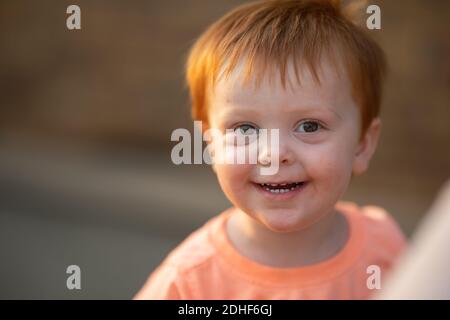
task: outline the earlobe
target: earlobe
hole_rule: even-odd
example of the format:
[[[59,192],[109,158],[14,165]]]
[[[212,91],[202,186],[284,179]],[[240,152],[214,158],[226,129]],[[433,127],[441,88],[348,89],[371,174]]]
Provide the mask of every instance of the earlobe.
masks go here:
[[[212,168],[215,173],[216,173],[215,162],[216,162],[214,146],[214,143],[208,140],[206,148],[204,151],[204,157],[208,157],[206,162],[211,165]]]
[[[354,175],[359,175],[365,172],[369,165],[371,159],[376,149],[381,129],[381,119],[377,117],[378,118],[373,119],[363,138],[360,142],[357,148],[353,164],[353,171],[352,169]]]

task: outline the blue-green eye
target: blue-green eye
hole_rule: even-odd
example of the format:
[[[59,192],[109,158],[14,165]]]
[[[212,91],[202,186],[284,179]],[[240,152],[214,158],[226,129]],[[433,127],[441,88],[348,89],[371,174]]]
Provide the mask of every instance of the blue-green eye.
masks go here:
[[[297,132],[310,133],[316,132],[317,131],[322,128],[322,126],[319,122],[310,120],[302,122],[301,122],[296,129]]]
[[[254,126],[250,124],[243,124],[236,127],[235,127],[234,131],[238,134],[246,136],[251,136],[257,134],[258,134],[258,129]]]

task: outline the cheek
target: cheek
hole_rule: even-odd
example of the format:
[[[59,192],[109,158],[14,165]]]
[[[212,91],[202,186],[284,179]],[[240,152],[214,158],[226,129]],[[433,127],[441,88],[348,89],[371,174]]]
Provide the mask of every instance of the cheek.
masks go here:
[[[254,166],[247,164],[234,164],[236,165],[228,164],[216,164],[215,169],[219,182],[223,190],[227,193],[235,193],[242,192],[245,187],[248,183]]]
[[[341,189],[346,188],[350,180],[353,160],[352,153],[348,146],[340,146],[335,144],[332,144],[316,147],[308,153],[308,157],[305,160],[305,168],[310,178],[318,184],[320,183],[323,187],[334,189],[334,188]]]

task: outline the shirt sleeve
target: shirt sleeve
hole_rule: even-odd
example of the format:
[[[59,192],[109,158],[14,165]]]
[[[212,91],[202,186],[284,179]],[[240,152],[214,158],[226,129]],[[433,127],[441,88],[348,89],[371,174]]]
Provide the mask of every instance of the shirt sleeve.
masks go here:
[[[147,280],[144,285],[140,290],[133,298],[135,300],[178,300],[182,299],[182,297],[179,288],[179,284],[180,278],[178,270],[175,266],[165,265],[163,264],[154,271]]]

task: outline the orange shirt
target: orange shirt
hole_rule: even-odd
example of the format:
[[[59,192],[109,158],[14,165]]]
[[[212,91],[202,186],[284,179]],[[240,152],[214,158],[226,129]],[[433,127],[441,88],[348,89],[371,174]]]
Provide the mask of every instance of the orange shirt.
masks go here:
[[[373,206],[361,207],[351,202],[340,201],[336,205],[336,209],[343,213],[347,220],[350,228],[349,237],[345,246],[333,257],[317,264],[294,268],[278,268],[259,264],[240,254],[231,243],[227,236],[225,223],[234,210],[230,209],[211,219],[188,237],[170,253],[157,269],[152,273],[145,284],[133,299],[293,299],[366,299],[378,289],[368,289],[367,281],[374,271],[369,266],[378,266],[382,290],[382,284],[391,266],[405,247],[405,238],[395,222],[386,211],[379,207]]]

